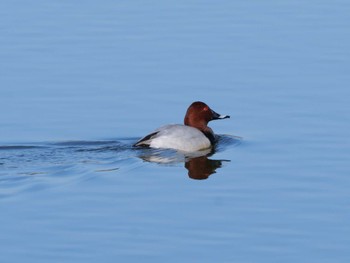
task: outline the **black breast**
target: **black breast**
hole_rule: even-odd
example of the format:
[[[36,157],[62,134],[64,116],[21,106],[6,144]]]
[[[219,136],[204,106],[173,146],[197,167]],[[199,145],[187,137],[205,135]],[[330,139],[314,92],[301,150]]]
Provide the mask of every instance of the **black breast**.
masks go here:
[[[211,132],[207,131],[202,131],[204,135],[208,138],[212,145],[214,145],[216,141],[215,135]]]

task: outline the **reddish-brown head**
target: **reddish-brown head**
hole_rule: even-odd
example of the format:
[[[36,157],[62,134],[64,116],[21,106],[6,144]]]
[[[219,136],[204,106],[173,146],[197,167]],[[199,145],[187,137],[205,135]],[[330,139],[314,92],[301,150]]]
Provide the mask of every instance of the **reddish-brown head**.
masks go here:
[[[221,115],[212,110],[209,106],[202,102],[198,101],[192,103],[187,110],[184,120],[185,125],[197,128],[203,131],[206,130],[208,122],[212,120],[230,118],[230,116],[226,115]]]

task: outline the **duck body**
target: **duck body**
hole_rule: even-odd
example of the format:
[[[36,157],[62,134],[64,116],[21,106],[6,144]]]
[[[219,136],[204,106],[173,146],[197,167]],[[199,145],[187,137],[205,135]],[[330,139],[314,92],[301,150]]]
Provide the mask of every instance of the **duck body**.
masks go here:
[[[144,137],[134,144],[135,147],[168,148],[186,152],[193,152],[207,149],[212,147],[216,141],[216,137],[211,128],[207,126],[207,123],[212,120],[229,118],[231,116],[225,115],[220,115],[209,108],[205,103],[197,101],[191,104],[186,113],[184,120],[184,125],[178,124],[173,124],[162,126]]]
[[[207,149],[211,147],[211,141],[199,130],[193,127],[188,126],[179,124],[170,124],[161,127],[157,129],[137,142],[134,146],[139,146],[155,148],[167,148],[174,149],[186,152],[192,152]]]

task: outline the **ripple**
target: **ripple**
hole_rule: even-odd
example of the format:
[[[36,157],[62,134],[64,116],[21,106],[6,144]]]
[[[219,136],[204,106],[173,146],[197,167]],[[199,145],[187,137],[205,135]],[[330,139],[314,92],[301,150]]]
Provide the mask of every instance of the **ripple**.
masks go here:
[[[0,162],[0,166],[2,170],[0,174],[1,197],[11,196],[19,193],[47,187],[56,187],[64,183],[70,183],[77,182],[98,174],[105,173],[119,173],[121,169],[125,170],[131,167],[141,159],[144,162],[149,162],[156,163],[160,165],[174,165],[183,164],[188,171],[188,177],[195,179],[206,179],[218,169],[221,168],[222,162],[228,162],[231,160],[217,160],[209,158],[219,151],[223,151],[228,147],[237,146],[242,142],[240,137],[225,135],[219,135],[218,142],[214,149],[192,153],[183,153],[169,149],[140,149],[132,147],[133,143],[137,138],[125,138],[109,140],[94,140],[92,141],[84,140],[53,142],[3,145],[0,146],[1,153]]]
[[[232,135],[228,135],[224,134],[226,135],[218,135],[218,141],[216,145],[215,146],[215,152],[219,152],[224,150],[228,148],[239,146],[242,143],[243,139],[242,137]]]
[[[13,150],[20,150],[33,149],[46,148],[42,146],[26,145],[3,145],[1,146],[0,147],[0,151]]]
[[[51,145],[60,146],[91,146],[108,145],[113,144],[120,143],[119,141],[111,140],[103,140],[93,141],[81,140],[77,140],[75,141],[69,141],[55,142],[51,143]]]

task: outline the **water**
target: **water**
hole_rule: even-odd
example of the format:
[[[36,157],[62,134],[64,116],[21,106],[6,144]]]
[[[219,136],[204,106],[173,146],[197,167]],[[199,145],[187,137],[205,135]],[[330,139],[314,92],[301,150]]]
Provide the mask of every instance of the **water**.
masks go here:
[[[348,262],[350,258],[349,167],[350,152],[349,129],[349,49],[350,3],[338,1],[221,1],[177,1],[175,5],[161,1],[142,2],[86,1],[82,3],[69,1],[49,2],[2,1],[0,9],[0,210],[0,262],[200,262]],[[222,137],[215,152],[210,155],[187,158],[173,151],[137,150],[130,147],[135,141],[155,128],[168,123],[182,123],[187,106],[194,100],[206,101],[216,112],[231,115],[231,119],[212,122],[210,126]]]

